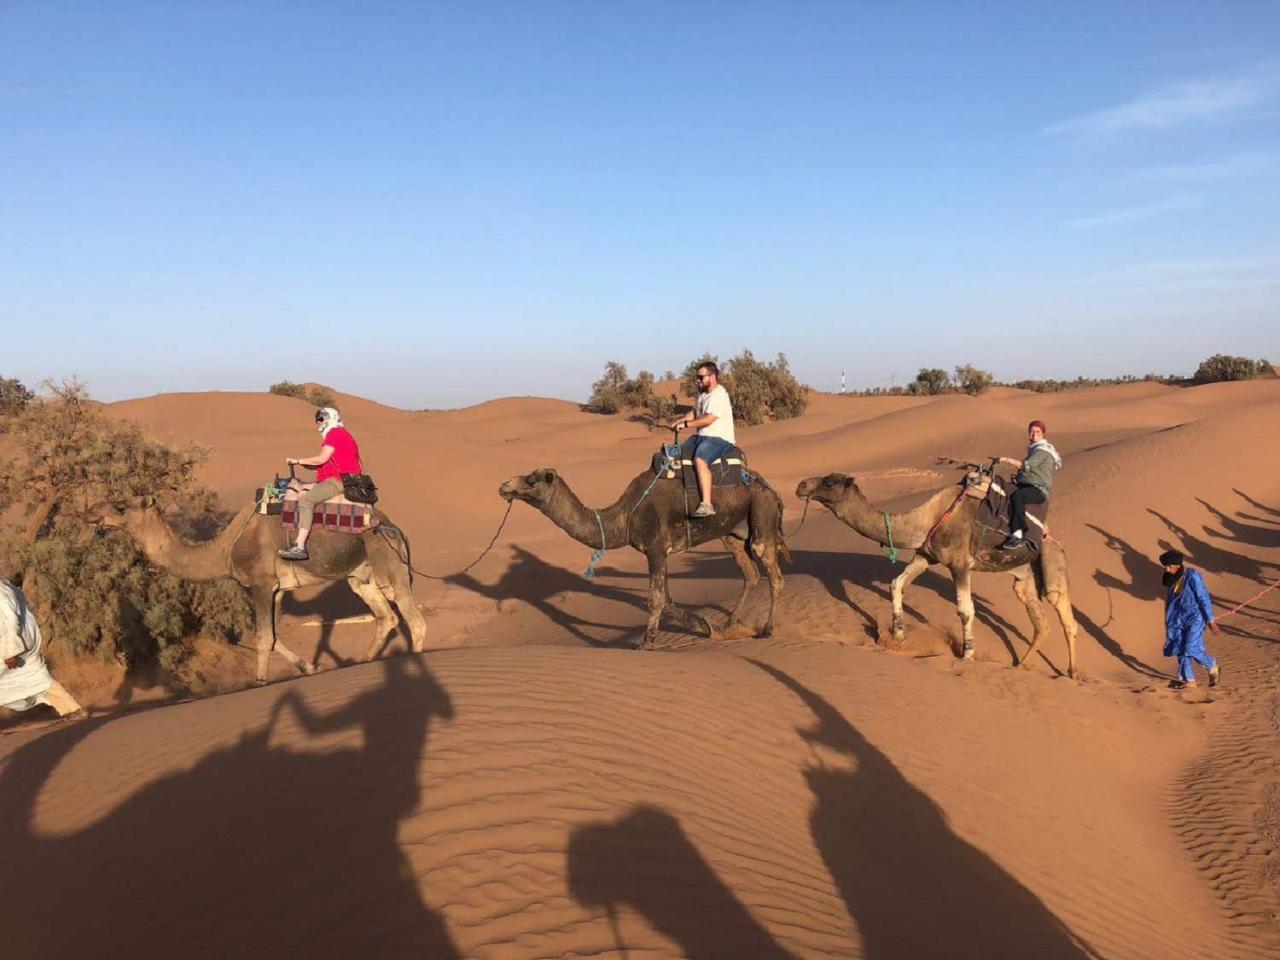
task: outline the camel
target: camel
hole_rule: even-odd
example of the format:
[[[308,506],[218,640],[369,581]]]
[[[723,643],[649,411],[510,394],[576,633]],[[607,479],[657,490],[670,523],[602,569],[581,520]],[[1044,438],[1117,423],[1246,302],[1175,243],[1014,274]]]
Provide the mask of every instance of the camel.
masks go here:
[[[780,496],[757,474],[750,485],[714,488],[715,515],[704,518],[688,517],[683,485],[677,480],[656,481],[652,472],[644,472],[631,481],[613,505],[597,510],[585,506],[553,468],[540,468],[526,475],[512,478],[501,485],[499,495],[509,502],[518,499],[530,504],[576,540],[589,547],[609,550],[629,546],[647,556],[650,582],[649,616],[641,648],[653,647],[663,612],[668,612],[689,630],[716,636],[707,620],[681,609],[670,597],[668,582],[668,556],[719,538],[737,561],[745,581],[731,611],[725,630],[737,626],[739,610],[761,577],[747,549],[747,538],[763,564],[771,586],[768,617],[757,637],[771,636],[783,580],[779,567],[779,550],[789,559],[781,529],[782,507]]]
[[[963,635],[962,660],[974,657],[973,632],[974,609],[969,578],[972,572],[1009,572],[1014,576],[1014,591],[1027,610],[1034,632],[1031,644],[1016,665],[1025,666],[1038,648],[1048,628],[1040,603],[1041,595],[1050,601],[1058,616],[1067,641],[1070,678],[1077,678],[1075,648],[1077,629],[1069,594],[1065,551],[1059,541],[1046,537],[1043,548],[1030,559],[1022,549],[1016,552],[986,551],[974,556],[979,540],[975,527],[981,501],[961,494],[960,488],[945,488],[912,511],[887,514],[871,505],[852,477],[839,472],[803,480],[797,487],[796,496],[821,502],[840,520],[878,544],[889,545],[888,527],[892,532],[892,541],[900,549],[917,551],[901,574],[892,581],[893,635],[897,644],[904,640],[903,592],[930,564],[939,563],[949,568],[956,588],[956,602]]]
[[[258,514],[256,503],[243,508],[215,540],[198,544],[186,543],[173,532],[150,497],[124,504],[102,503],[90,511],[89,520],[104,526],[121,528],[129,533],[150,561],[180,578],[201,582],[230,576],[249,592],[257,626],[257,684],[265,683],[270,655],[273,649],[303,674],[313,673],[316,665],[292,653],[275,635],[275,606],[279,593],[344,579],[372,611],[375,621],[373,637],[364,659],[373,660],[399,624],[391,603],[396,605],[408,625],[413,653],[423,651],[427,624],[412,595],[410,574],[405,556],[391,539],[404,536],[380,512],[376,513],[383,526],[360,535],[329,532],[317,526],[309,543],[310,560],[292,563],[278,558],[277,549],[285,544],[280,517]]]

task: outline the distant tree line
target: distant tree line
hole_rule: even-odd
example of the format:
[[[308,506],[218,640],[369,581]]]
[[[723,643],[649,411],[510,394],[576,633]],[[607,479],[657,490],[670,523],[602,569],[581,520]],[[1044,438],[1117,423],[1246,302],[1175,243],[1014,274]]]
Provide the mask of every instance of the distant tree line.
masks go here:
[[[975,397],[993,386],[1004,386],[1040,393],[1049,393],[1075,389],[1140,382],[1157,382],[1169,385],[1201,384],[1228,381],[1246,380],[1271,373],[1272,365],[1267,359],[1254,360],[1242,357],[1216,354],[1201,363],[1192,377],[1152,373],[1105,378],[1078,377],[1072,380],[1044,379],[1028,379],[1006,382],[996,381],[991,373],[969,364],[954,367],[954,376],[941,368],[921,368],[913,381],[905,385],[856,391],[846,394],[856,396],[930,396],[951,393],[964,393]]]

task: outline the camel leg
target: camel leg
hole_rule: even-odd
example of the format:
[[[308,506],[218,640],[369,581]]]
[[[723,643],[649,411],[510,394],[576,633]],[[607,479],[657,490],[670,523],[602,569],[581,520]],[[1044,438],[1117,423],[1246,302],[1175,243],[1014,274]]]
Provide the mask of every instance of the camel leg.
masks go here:
[[[730,552],[743,575],[744,583],[739,596],[731,608],[727,628],[731,628],[738,623],[738,613],[753,588],[758,584],[760,577],[757,567],[748,554],[745,542],[733,537],[725,537],[722,542]]]
[[[649,559],[650,577],[649,614],[644,637],[641,646],[644,650],[653,648],[660,625],[662,613],[669,601],[666,579],[667,557],[650,555]]]
[[[1025,667],[1038,648],[1047,630],[1047,622],[1042,609],[1034,577],[1029,567],[1015,573],[1014,588],[1016,594],[1025,606],[1033,627],[1033,636],[1030,648],[1018,659],[1017,666]]]
[[[256,591],[253,600],[257,630],[257,666],[256,683],[260,685],[266,683],[269,658],[273,649],[303,674],[314,673],[314,666],[295,654],[275,638],[275,615],[276,601],[279,591],[273,590]]]
[[[1068,592],[1065,584],[1049,584],[1047,590],[1047,598],[1056,611],[1066,639],[1068,651],[1068,676],[1073,679],[1078,679],[1076,667],[1076,641],[1078,629]]]
[[[905,588],[926,570],[931,562],[922,555],[917,553],[899,576],[892,581],[892,601],[893,613],[892,630],[895,643],[902,643],[905,636],[903,604],[903,595]]]
[[[372,639],[364,657],[365,662],[373,660],[382,649],[398,625],[398,619],[382,590],[374,583],[353,578],[348,578],[348,582],[354,592],[368,605],[374,616],[375,621]]]
[[[670,594],[667,561],[664,556],[659,579],[660,601],[662,605],[659,615],[663,612],[667,612],[691,633],[702,634],[713,639],[716,635],[710,624],[704,617],[690,612],[675,602]]]
[[[975,613],[971,590],[971,571],[966,568],[953,568],[951,571],[955,585],[957,610],[961,625],[962,635],[961,659],[970,660],[974,659],[973,625]]]
[[[757,636],[764,638],[770,637],[773,632],[776,608],[784,587],[784,582],[779,563],[779,540],[771,538],[762,543],[762,549],[761,560],[765,567],[769,579],[770,591],[770,598],[768,616],[764,626]]]

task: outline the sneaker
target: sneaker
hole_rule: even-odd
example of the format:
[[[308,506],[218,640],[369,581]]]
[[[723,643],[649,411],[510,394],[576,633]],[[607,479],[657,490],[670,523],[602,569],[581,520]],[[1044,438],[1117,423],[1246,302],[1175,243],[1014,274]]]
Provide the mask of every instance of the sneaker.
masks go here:
[[[283,559],[290,561],[306,561],[309,557],[308,552],[303,548],[294,545],[287,548],[278,550],[278,555]]]
[[[1177,690],[1188,688],[1194,688],[1198,686],[1198,684],[1196,680],[1185,681],[1178,679],[1174,679],[1168,684],[1169,688]]]
[[[1020,549],[1026,542],[1024,538],[1011,536],[1001,543],[998,549],[1011,551]]]
[[[699,504],[697,508],[692,512],[691,516],[697,518],[702,518],[715,515],[715,509],[711,504],[703,502]]]
[[[1220,681],[1220,665],[1215,665],[1209,672],[1209,687],[1216,687]]]

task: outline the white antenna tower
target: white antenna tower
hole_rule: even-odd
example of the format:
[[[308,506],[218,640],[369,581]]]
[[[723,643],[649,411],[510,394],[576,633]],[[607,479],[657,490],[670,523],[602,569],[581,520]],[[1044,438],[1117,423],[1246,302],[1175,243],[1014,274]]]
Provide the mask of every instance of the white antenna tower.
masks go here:
[[[846,386],[845,371],[842,370],[841,377],[840,394],[844,394],[846,391]]]

